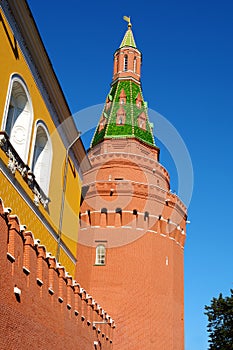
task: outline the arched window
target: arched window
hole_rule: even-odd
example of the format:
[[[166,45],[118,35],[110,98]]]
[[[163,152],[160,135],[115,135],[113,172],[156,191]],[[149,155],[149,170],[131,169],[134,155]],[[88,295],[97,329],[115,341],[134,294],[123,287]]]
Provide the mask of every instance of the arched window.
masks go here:
[[[128,69],[128,55],[125,55],[124,58],[124,71],[127,71]]]
[[[125,124],[126,114],[126,113],[123,107],[119,108],[117,112],[116,123],[118,125],[123,125]]]
[[[136,62],[136,57],[134,57],[133,68],[133,72],[136,73],[136,66],[137,60]]]
[[[136,100],[136,106],[139,108],[143,107],[142,106],[142,98],[140,93],[138,93]]]
[[[144,216],[144,221],[149,221],[149,212],[147,211],[145,211]]]
[[[104,129],[105,126],[107,122],[107,117],[106,119],[105,115],[102,115],[99,123],[99,127],[98,130],[99,132]]]
[[[120,71],[119,70],[119,60],[117,56],[116,58],[116,72]]]
[[[95,264],[98,265],[105,265],[105,259],[106,251],[105,246],[101,244],[96,247],[96,259]]]
[[[146,130],[146,115],[143,111],[138,117],[138,125],[141,129]]]
[[[37,182],[45,194],[48,195],[49,189],[50,177],[52,161],[52,145],[50,137],[47,129],[44,123],[41,121],[36,124],[35,138],[33,155],[31,167],[33,173]]]
[[[120,103],[121,105],[126,104],[126,101],[127,97],[125,92],[124,89],[122,89],[119,97],[120,99]]]
[[[8,135],[11,143],[23,161],[27,163],[28,154],[31,135],[31,131],[33,118],[33,114],[31,100],[26,85],[23,80],[20,76],[15,74],[11,77],[7,99],[5,112],[3,120],[3,128]]]

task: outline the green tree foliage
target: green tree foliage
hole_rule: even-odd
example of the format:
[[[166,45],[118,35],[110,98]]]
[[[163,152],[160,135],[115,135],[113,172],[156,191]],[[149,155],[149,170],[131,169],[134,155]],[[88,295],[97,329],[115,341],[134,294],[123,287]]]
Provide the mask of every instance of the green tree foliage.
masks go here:
[[[233,350],[233,289],[230,291],[231,295],[224,298],[221,292],[218,298],[212,298],[210,306],[205,306],[206,314],[208,318],[208,324],[207,329],[209,333],[209,344],[210,342],[209,349],[212,350]]]

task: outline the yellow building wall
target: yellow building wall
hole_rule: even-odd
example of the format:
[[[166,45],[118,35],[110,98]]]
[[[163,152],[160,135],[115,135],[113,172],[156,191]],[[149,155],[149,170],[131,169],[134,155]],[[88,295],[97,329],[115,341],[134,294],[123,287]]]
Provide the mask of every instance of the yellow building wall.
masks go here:
[[[13,212],[19,215],[22,224],[27,225],[27,229],[31,230],[36,238],[39,238],[42,244],[46,245],[48,251],[55,255],[57,250],[57,244],[56,240],[47,229],[45,225],[45,219],[56,233],[58,232],[62,193],[63,180],[65,164],[65,150],[64,146],[41,94],[34,78],[19,46],[14,40],[14,36],[4,14],[0,9],[1,18],[0,23],[0,82],[1,86],[0,93],[0,130],[3,130],[3,121],[4,111],[11,75],[15,73],[22,77],[28,89],[31,98],[33,110],[33,124],[30,141],[30,145],[27,163],[29,167],[32,159],[33,143],[33,136],[35,132],[36,121],[41,120],[45,123],[49,132],[52,143],[53,154],[49,193],[50,202],[47,210],[40,204],[38,208],[32,202],[32,208],[26,203],[19,191],[15,188],[14,183],[19,184],[33,202],[34,195],[20,173],[17,170],[14,176],[11,173],[11,179],[0,172],[0,195],[6,205],[12,208]],[[76,251],[78,227],[78,219],[81,190],[81,182],[78,172],[74,169],[74,165],[70,159],[68,168],[67,181],[66,196],[62,229],[62,240],[74,256],[76,256]],[[59,261],[72,274],[74,274],[75,264],[70,257],[61,248]],[[8,158],[3,150],[0,147],[0,156],[7,168]],[[39,211],[43,219],[40,219],[35,213]]]

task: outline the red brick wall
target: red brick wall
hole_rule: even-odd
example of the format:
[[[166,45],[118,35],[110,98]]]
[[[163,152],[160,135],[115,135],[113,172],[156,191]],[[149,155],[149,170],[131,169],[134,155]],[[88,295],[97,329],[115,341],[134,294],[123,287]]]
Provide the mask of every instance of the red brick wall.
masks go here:
[[[88,191],[80,211],[80,228],[79,235],[77,275],[81,284],[91,292],[108,311],[116,323],[116,338],[114,342],[114,350],[184,350],[184,313],[183,252],[185,240],[186,217],[186,208],[177,196],[170,192],[169,176],[166,170],[157,161],[158,154],[153,149],[134,140],[106,140],[89,151],[89,155],[92,163],[92,169],[84,175],[84,185],[88,186]],[[106,248],[106,264],[102,266],[95,266],[95,250],[100,241]],[[116,212],[116,208],[121,208],[121,214]]]
[[[2,203],[0,203],[0,296],[0,349],[72,349],[79,350],[101,349],[108,350],[112,349],[113,326],[106,317],[100,314],[92,298],[88,298],[87,292],[81,290],[79,284],[72,280],[72,276],[67,276],[64,267],[58,267],[54,257],[46,257],[46,251],[44,246],[35,246],[32,232],[20,232],[19,219],[13,215],[5,215]],[[14,289],[16,285],[21,291],[20,299],[15,296]],[[93,321],[107,322],[107,324],[93,326]],[[94,341],[98,342],[98,346],[94,347]]]
[[[184,350],[184,320],[183,289],[183,249],[174,241],[160,235],[152,233],[147,233],[136,241],[121,247],[107,249],[105,266],[94,266],[95,260],[95,248],[79,246],[79,266],[78,273],[81,283],[96,296],[103,306],[111,315],[116,323],[116,338],[114,342],[114,349],[155,350]]]

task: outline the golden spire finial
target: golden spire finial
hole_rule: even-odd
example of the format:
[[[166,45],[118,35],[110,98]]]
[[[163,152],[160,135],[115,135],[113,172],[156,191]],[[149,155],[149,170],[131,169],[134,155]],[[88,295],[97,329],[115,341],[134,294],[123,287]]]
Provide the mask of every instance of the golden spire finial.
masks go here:
[[[127,23],[128,21],[128,28],[131,28],[132,26],[130,18],[130,15],[129,17],[127,16],[123,16],[123,18]]]

